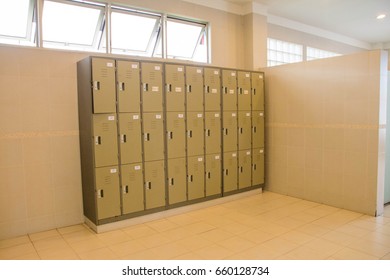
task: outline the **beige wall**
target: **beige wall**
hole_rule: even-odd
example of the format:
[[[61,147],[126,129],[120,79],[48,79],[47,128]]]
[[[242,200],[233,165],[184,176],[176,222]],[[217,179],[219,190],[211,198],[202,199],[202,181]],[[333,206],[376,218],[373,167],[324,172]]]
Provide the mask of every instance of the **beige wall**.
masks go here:
[[[328,59],[280,66],[266,69],[266,188],[273,191],[330,205],[373,215],[382,207],[378,191],[383,189],[384,153],[386,125],[385,114],[386,94],[381,83],[387,63],[387,54],[377,50]]]

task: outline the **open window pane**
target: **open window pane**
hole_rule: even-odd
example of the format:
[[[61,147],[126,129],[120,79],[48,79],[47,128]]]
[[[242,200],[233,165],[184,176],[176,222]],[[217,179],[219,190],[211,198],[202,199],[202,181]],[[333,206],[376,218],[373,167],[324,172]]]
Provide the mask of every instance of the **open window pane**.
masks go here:
[[[43,36],[44,46],[55,46],[59,47],[62,45],[67,48],[74,49],[97,48],[96,43],[101,36],[101,32],[100,28],[103,17],[102,13],[102,9],[92,6],[88,7],[74,4],[68,4],[49,1],[45,1],[44,4],[42,23],[43,27]]]
[[[111,12],[111,39],[113,52],[128,52],[132,54],[150,55],[157,39],[157,33],[159,25],[159,18],[148,16],[129,14],[131,13],[115,12]]]
[[[193,59],[196,49],[200,43],[204,44],[205,37],[201,37],[204,33],[205,25],[187,23],[185,22],[180,22],[176,20],[167,20],[167,54],[168,58],[174,58],[194,60]],[[206,51],[206,57],[207,55],[207,49]],[[203,42],[201,39],[203,38]]]
[[[35,30],[36,25],[32,23],[33,17],[33,1],[27,0],[20,0],[6,1],[2,0],[0,3],[0,43],[4,43],[19,44],[27,45],[32,44],[34,38]]]

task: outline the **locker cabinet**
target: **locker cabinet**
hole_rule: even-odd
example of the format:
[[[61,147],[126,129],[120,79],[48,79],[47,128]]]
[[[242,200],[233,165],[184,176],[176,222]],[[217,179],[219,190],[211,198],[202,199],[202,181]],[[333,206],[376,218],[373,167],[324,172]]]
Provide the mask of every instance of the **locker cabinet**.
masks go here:
[[[238,138],[239,150],[244,150],[251,149],[251,113],[252,112],[248,111],[243,112],[239,111],[238,114]]]
[[[163,112],[163,92],[162,67],[163,67],[161,63],[148,63],[144,62],[140,64],[142,68],[141,74],[142,90],[142,107],[144,112]]]
[[[262,111],[253,111],[252,114],[252,148],[257,148],[264,147],[264,112]]]
[[[224,111],[223,114],[223,128],[222,132],[223,136],[223,150],[224,152],[231,151],[237,151],[238,149],[237,122],[237,112],[228,111]]]
[[[164,136],[163,117],[162,113],[143,113],[143,128],[144,136],[143,134],[144,152],[144,160],[147,161],[160,160],[164,159]]]
[[[132,163],[142,162],[142,145],[141,122],[141,117],[139,113],[118,113],[119,125],[118,123],[119,131],[119,136],[120,156],[120,160],[121,164],[125,164]]]
[[[221,100],[220,91],[221,87],[220,76],[220,69],[214,68],[204,68],[204,81],[205,103],[205,111],[220,111]]]
[[[222,97],[223,111],[233,111],[237,110],[237,72],[233,70],[222,70]]]
[[[121,214],[120,205],[120,198],[119,175],[119,171],[117,166],[111,166],[107,167],[95,168],[96,199],[97,201],[97,216],[99,220],[112,217],[118,216]]]
[[[166,202],[165,195],[165,169],[164,160],[159,160],[161,161],[144,162],[145,170],[145,209],[151,209],[165,206]]]
[[[140,113],[140,66],[138,62],[119,60],[117,62],[117,90],[118,108],[118,112],[129,112]]]
[[[199,67],[191,66],[186,66],[186,106],[188,112],[202,112],[204,104],[204,91],[203,72],[203,68]]]
[[[219,153],[221,152],[221,116],[219,112],[206,112],[205,115],[205,150],[206,154],[210,154]]]
[[[237,75],[238,95],[238,110],[242,111],[242,110],[246,111],[250,111],[251,109],[251,76],[250,72],[245,72],[239,71]]]
[[[122,214],[126,214],[143,211],[144,209],[144,193],[143,172],[142,163],[136,163],[123,165],[120,167],[121,172],[122,209]]]
[[[94,114],[93,117],[93,141],[95,160],[95,167],[109,166],[118,164],[118,152],[117,135],[117,131],[116,114]]]
[[[107,113],[116,112],[116,98],[115,75],[115,60],[110,59],[98,58],[92,58],[92,75],[93,109],[93,113]]]
[[[206,155],[205,168],[205,182],[206,196],[211,196],[219,194],[221,194],[221,161],[222,159],[220,154],[213,154],[211,155]]]
[[[168,159],[181,157],[185,157],[185,117],[184,113],[172,112],[167,112],[166,115],[167,129],[166,133],[167,145],[167,153]]]
[[[181,112],[185,110],[185,80],[184,73],[185,67],[180,65],[165,64],[165,81],[166,111],[177,111]]]
[[[252,150],[252,185],[254,186],[264,184],[265,180],[264,179],[264,148],[257,148]]]
[[[177,203],[187,201],[187,195],[186,172],[186,158],[178,158],[176,159],[170,159],[168,162],[168,179],[167,177],[168,185],[168,195],[169,206]]]
[[[252,167],[251,162],[252,158],[251,154],[251,150],[246,150],[244,151],[239,151],[238,166],[238,175],[239,189],[247,188],[251,186],[251,171]]]
[[[223,165],[223,192],[225,193],[237,190],[238,188],[237,182],[238,176],[237,178],[238,161],[237,152],[226,152],[225,154],[224,152]]]
[[[201,198],[205,196],[204,173],[204,157],[202,156],[196,156],[194,157],[188,157],[187,161],[188,169],[187,173],[188,193],[188,200],[191,200]]]
[[[265,74],[256,72],[251,74],[252,92],[252,110],[257,111],[263,111],[264,109],[264,75]]]
[[[187,115],[187,156],[204,155],[204,114],[197,112],[188,112]]]

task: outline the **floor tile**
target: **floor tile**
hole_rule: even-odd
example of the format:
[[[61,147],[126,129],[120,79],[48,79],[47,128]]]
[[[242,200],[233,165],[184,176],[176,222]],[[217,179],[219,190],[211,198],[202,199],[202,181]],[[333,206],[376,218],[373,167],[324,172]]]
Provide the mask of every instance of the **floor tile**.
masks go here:
[[[235,253],[241,252],[250,248],[256,245],[256,243],[250,241],[242,237],[236,236],[231,238],[215,242],[219,245]]]
[[[35,241],[52,237],[59,237],[60,235],[60,233],[55,229],[53,230],[52,230],[36,233],[33,234],[29,234],[31,241]]]
[[[99,249],[98,249],[79,254],[81,260],[114,260],[118,258],[109,248],[101,248]]]
[[[344,248],[342,249],[331,256],[333,259],[340,260],[372,260],[379,259],[376,257],[359,251],[349,248]]]
[[[79,257],[74,251],[74,250],[69,247],[66,248],[58,249],[55,250],[51,249],[50,249],[39,251],[38,254],[42,260],[77,260],[80,258]]]

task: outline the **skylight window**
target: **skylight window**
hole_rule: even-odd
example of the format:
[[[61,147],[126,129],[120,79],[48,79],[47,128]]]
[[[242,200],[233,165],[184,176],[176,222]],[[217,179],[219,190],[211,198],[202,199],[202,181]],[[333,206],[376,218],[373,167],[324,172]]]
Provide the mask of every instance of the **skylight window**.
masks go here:
[[[90,50],[93,49],[97,50],[102,33],[103,21],[103,9],[97,6],[92,5],[68,4],[51,1],[45,1],[44,3],[42,23],[43,27],[43,47],[54,47],[58,48],[61,46],[68,49]]]
[[[339,56],[340,54],[328,51],[315,48],[309,47],[307,47],[307,59],[308,61],[311,60],[319,59],[328,58],[336,56]]]

